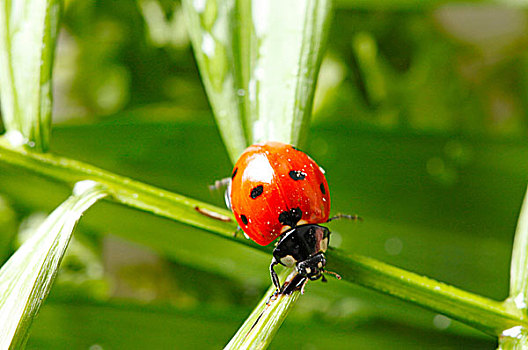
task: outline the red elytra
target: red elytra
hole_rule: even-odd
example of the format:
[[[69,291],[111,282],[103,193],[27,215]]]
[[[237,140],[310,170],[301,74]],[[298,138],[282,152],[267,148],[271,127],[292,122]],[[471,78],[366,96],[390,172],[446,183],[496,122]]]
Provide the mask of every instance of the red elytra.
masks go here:
[[[238,223],[242,229],[252,240],[261,245],[267,245],[291,227],[306,224],[316,224],[328,222],[330,207],[330,199],[328,185],[322,170],[308,155],[290,145],[277,142],[268,142],[263,144],[255,144],[246,149],[235,165],[232,175],[230,194],[231,207]]]

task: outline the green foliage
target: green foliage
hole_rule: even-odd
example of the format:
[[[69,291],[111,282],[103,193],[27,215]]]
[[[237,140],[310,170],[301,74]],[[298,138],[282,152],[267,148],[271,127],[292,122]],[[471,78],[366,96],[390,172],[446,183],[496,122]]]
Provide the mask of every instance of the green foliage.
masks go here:
[[[30,237],[0,269],[0,289],[2,293],[0,301],[1,347],[7,349],[15,349],[23,347],[29,335],[29,329],[41,305],[48,295],[75,226],[82,213],[99,199],[107,195],[102,187],[89,181],[85,181],[77,184],[73,195],[60,206],[32,233]]]
[[[483,323],[508,327],[499,341],[503,349],[513,349],[524,340],[524,329],[512,327],[522,316],[515,303],[492,302],[508,298],[508,270],[514,229],[528,174],[526,132],[526,44],[525,12],[513,8],[447,5],[442,1],[353,2],[337,1],[315,101],[314,122],[310,131],[296,132],[289,137],[307,136],[304,149],[326,169],[332,195],[332,212],[356,212],[364,218],[363,224],[331,223],[332,245],[340,249],[329,253],[329,267],[362,285],[433,308],[433,313],[345,282],[311,283],[273,342],[271,347],[367,348],[494,348],[497,341],[435,312],[444,312],[496,335],[501,329],[482,328]],[[236,225],[207,218],[195,210],[195,206],[222,212],[222,194],[208,191],[206,186],[230,173],[231,164],[213,122],[190,49],[189,37],[178,26],[184,16],[180,5],[169,0],[91,2],[67,0],[55,74],[56,102],[51,154],[41,155],[5,146],[0,149],[0,183],[5,205],[0,205],[0,250],[5,255],[14,249],[13,228],[37,211],[51,212],[70,192],[74,182],[87,178],[99,180],[110,187],[115,200],[102,202],[85,215],[77,233],[84,249],[73,251],[70,262],[64,265],[29,339],[28,348],[168,348],[218,348],[227,342],[269,284],[269,247],[260,252],[243,237],[231,238]],[[511,294],[523,294],[523,224],[520,220],[514,252]],[[228,147],[231,161],[252,136],[248,131],[250,113],[238,119],[242,129]],[[206,0],[200,26],[210,28],[221,11]],[[200,66],[209,65],[215,79],[223,75],[222,62],[199,62]],[[396,268],[392,264],[461,288],[453,288]],[[252,52],[244,35],[240,35],[241,52]],[[92,266],[104,266],[106,275],[91,274]],[[240,79],[247,82],[250,70],[247,63]],[[481,310],[475,316],[466,306],[472,303]],[[6,130],[10,128],[6,110],[2,111]],[[452,305],[434,304],[438,301],[452,300]],[[1,81],[3,106],[6,85]],[[501,320],[486,318],[493,313]],[[82,255],[88,249],[98,253]],[[79,279],[67,279],[74,272]]]
[[[264,294],[264,296],[236,333],[225,347],[224,350],[237,349],[265,349],[273,342],[275,335],[300,296],[302,292],[296,291],[290,294],[274,294],[276,287],[272,284]],[[281,281],[287,280],[286,276],[293,277],[295,272],[290,273],[290,270],[285,270],[279,277]]]
[[[322,0],[292,2],[276,1],[200,1],[184,0],[183,4],[196,58],[201,70],[201,75],[225,144],[234,163],[249,144],[271,140],[298,145],[304,135],[311,115],[314,90],[325,45],[330,19],[330,0]]]
[[[61,8],[62,0],[37,0],[17,1],[7,0],[2,3],[0,13],[0,76],[0,92],[2,100],[2,113],[6,128],[11,140],[19,144],[25,144],[39,151],[44,151],[48,149],[51,120],[52,104],[52,85],[51,76]]]

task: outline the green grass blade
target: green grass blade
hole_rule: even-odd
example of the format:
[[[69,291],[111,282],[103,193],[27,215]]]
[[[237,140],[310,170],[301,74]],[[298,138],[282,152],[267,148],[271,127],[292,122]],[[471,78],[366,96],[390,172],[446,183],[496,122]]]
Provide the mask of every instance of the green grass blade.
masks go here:
[[[519,217],[513,246],[510,273],[510,290],[509,297],[505,303],[521,313],[526,317],[528,298],[528,191],[522,205]],[[499,349],[506,350],[519,350],[528,348],[528,333],[525,327],[519,325],[504,330],[499,340]]]
[[[275,140],[298,145],[306,131],[311,114],[313,96],[328,29],[330,9],[330,0],[270,1],[198,1],[185,0],[183,2],[196,58],[215,116],[231,158],[234,162],[247,144],[269,140]]]
[[[48,149],[52,107],[52,90],[51,75],[62,0],[4,0],[0,6],[0,93],[2,112],[6,129],[12,141],[19,144],[23,143],[39,151],[45,151]]]
[[[270,301],[270,296],[275,292],[275,286],[272,285],[266,292],[259,303],[237,332],[223,350],[240,349],[264,349],[268,347],[283,322],[295,303],[301,295],[300,291],[296,291],[289,295],[279,295],[277,298]],[[288,269],[281,274],[281,281],[290,270]]]
[[[106,195],[104,190],[100,185],[88,181],[78,183],[75,188],[74,194],[59,206],[36,231],[33,236],[20,247],[15,253],[3,266],[0,271],[0,348],[4,349],[11,348],[15,349],[23,346],[32,322],[49,291],[76,224],[81,215],[95,202]]]
[[[244,87],[248,92],[247,97],[251,112],[246,117],[251,128],[252,142],[275,140],[297,145],[306,134],[312,110],[312,102],[330,20],[331,1],[325,0],[285,1],[275,0],[265,2],[253,1],[251,11],[254,33],[249,50],[258,53],[250,63],[250,76]]]
[[[237,78],[232,58],[233,52],[231,35],[229,31],[230,17],[232,10],[230,2],[213,0],[203,1],[183,0],[182,4],[197,63],[201,73],[201,78],[213,109],[216,120],[226,147],[232,161],[235,162],[240,154],[248,146],[248,141],[244,126],[243,115],[243,109],[237,93]]]
[[[352,254],[345,254],[337,250],[333,249],[327,253],[328,269],[339,273],[344,279],[381,292],[394,296],[448,316],[493,336],[498,336],[505,330],[521,325],[525,328],[528,324],[516,310],[512,310],[506,303],[489,299],[405,270],[384,263],[371,258]]]
[[[175,220],[200,228],[232,238],[237,227],[230,211],[196,200],[117,175],[87,164],[63,157],[26,151],[18,148],[13,148],[0,137],[0,161],[32,171],[37,170],[40,174],[67,184],[71,185],[84,180],[92,180],[105,186],[112,197],[116,202],[163,217]],[[219,215],[221,220],[206,214],[211,212],[215,215]]]
[[[519,217],[514,242],[510,272],[510,295],[509,299],[514,303],[517,308],[523,311],[525,315],[528,302],[528,193],[524,199]]]

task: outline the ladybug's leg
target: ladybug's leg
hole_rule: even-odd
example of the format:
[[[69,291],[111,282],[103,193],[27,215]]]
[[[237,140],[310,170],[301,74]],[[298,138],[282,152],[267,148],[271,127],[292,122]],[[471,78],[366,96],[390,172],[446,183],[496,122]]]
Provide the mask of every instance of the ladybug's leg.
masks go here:
[[[225,190],[224,193],[224,198],[227,209],[231,209],[231,199],[230,201],[231,185],[232,179],[229,177],[218,180],[216,180],[213,185],[208,186],[210,191],[212,192],[216,191]]]
[[[277,274],[274,270],[274,266],[278,264],[274,256],[273,258],[270,265],[270,272],[272,281],[275,286],[277,290],[280,290],[280,282]]]
[[[327,222],[328,222],[339,219],[345,219],[362,221],[362,218],[357,215],[342,214],[340,213],[328,219]]]
[[[229,217],[224,215],[208,209],[197,206],[195,206],[195,210],[201,214],[210,218],[213,219],[225,222],[230,222],[233,220]]]
[[[332,271],[324,270],[324,273],[330,274],[334,276],[336,279],[340,280],[343,278],[337,273]]]
[[[210,191],[221,190],[226,189],[230,182],[231,182],[231,178],[230,177],[226,177],[219,180],[215,180],[214,184],[208,186]]]
[[[301,294],[304,294],[305,290],[306,283],[304,283],[301,288]]]
[[[304,293],[304,285],[305,287],[307,280],[308,282],[308,278],[299,274],[295,274],[289,281],[285,281],[280,292],[280,293],[284,295],[288,295],[294,292],[294,291],[301,290],[301,293]]]
[[[231,199],[231,185],[232,183],[231,178],[226,179],[222,179],[227,182],[226,188],[224,192],[224,199],[226,206],[229,210],[232,210]]]

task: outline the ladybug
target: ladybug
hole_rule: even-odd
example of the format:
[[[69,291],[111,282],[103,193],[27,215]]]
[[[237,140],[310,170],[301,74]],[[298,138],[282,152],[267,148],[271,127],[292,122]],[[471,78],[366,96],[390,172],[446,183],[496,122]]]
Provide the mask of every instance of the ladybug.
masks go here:
[[[303,285],[306,280],[325,280],[324,275],[326,262],[324,254],[329,244],[330,230],[318,224],[328,222],[343,215],[329,219],[330,205],[329,189],[323,170],[308,155],[291,145],[278,142],[268,142],[263,144],[252,145],[244,151],[235,165],[226,194],[226,202],[233,212],[240,227],[246,235],[260,245],[267,245],[279,237],[270,266],[271,279],[278,291],[282,288],[273,266],[279,264],[289,267],[295,267],[297,274],[302,277],[297,286]]]

